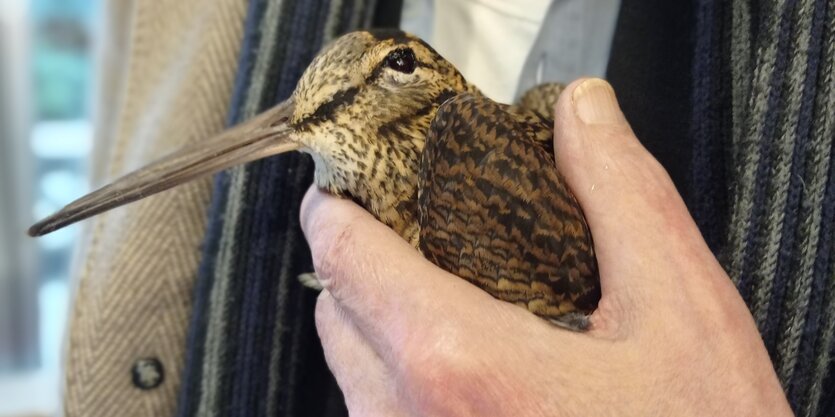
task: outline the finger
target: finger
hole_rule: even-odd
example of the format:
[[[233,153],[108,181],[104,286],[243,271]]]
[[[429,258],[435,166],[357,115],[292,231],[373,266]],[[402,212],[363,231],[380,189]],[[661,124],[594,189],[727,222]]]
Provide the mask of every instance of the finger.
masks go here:
[[[700,262],[715,262],[670,178],[662,167],[641,144],[632,131],[619,106],[614,92],[609,84],[599,79],[581,79],[569,85],[557,103],[555,118],[555,150],[558,167],[581,204],[593,235],[601,273],[601,282],[604,294],[622,291],[626,293],[646,292],[647,286],[669,284],[674,274],[647,274],[648,269],[657,268],[682,259],[696,259]]]
[[[318,298],[315,315],[317,331],[322,342],[326,361],[342,391],[351,415],[372,416],[394,416],[407,415],[398,404],[394,381],[389,370],[331,295],[327,291],[323,291]]]
[[[443,321],[456,308],[467,308],[467,314],[479,315],[481,310],[493,308],[497,301],[473,285],[436,267],[393,231],[352,202],[312,189],[306,195],[301,208],[302,227],[310,245],[316,271],[324,288],[334,297],[350,316],[360,331],[367,337],[377,353],[385,360],[394,359],[425,329]]]

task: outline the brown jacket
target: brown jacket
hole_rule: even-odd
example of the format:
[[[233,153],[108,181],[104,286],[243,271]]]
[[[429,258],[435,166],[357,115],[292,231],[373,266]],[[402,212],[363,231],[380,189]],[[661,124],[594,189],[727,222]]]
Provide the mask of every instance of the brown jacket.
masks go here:
[[[66,348],[64,405],[67,416],[168,416],[174,414],[191,307],[192,290],[199,258],[212,182],[206,178],[88,220],[76,269],[75,293]],[[93,158],[93,186],[98,186],[160,156],[185,143],[199,141],[223,129],[230,100],[246,10],[247,0],[106,0],[100,60],[96,147]]]

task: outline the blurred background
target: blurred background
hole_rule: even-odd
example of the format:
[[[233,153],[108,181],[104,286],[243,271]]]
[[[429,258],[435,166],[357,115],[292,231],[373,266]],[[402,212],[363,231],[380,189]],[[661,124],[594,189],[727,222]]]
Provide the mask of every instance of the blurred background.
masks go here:
[[[36,240],[25,237],[25,229],[35,219],[52,212],[87,191],[86,165],[92,142],[92,133],[90,100],[95,78],[93,50],[100,0],[0,0],[0,417],[40,415],[55,415],[60,405],[60,362],[71,289],[68,278],[79,228],[72,227]]]

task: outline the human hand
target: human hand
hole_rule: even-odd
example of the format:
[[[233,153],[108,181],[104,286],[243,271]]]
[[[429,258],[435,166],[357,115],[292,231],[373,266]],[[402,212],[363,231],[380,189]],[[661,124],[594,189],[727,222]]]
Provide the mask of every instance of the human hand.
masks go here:
[[[302,207],[302,222],[324,290],[317,303],[316,320],[328,363],[345,395],[352,416],[517,416],[792,415],[752,317],[739,294],[706,245],[666,172],[638,141],[622,115],[610,87],[603,81],[591,79],[570,84],[557,103],[555,140],[558,165],[583,208],[593,235],[601,277],[602,297],[589,332],[577,333],[560,329],[514,305],[496,300],[482,290],[432,265],[402,239],[355,204],[314,190],[308,192]]]

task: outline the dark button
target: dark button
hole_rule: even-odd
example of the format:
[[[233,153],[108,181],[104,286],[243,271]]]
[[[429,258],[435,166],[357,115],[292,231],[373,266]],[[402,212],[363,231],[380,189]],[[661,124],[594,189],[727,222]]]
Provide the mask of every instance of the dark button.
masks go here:
[[[132,381],[135,386],[144,390],[149,390],[157,387],[164,381],[164,370],[161,362],[155,358],[143,358],[136,361],[132,368]]]

